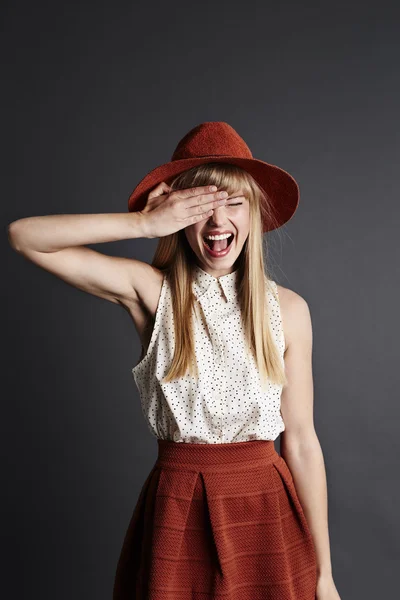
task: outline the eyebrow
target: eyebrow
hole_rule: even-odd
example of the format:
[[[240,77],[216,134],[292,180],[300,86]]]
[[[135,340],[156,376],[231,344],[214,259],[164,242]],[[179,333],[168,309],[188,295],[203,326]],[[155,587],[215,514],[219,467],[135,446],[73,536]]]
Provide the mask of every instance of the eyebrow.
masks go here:
[[[244,197],[244,194],[238,194],[240,195],[228,197],[228,200],[238,198]]]

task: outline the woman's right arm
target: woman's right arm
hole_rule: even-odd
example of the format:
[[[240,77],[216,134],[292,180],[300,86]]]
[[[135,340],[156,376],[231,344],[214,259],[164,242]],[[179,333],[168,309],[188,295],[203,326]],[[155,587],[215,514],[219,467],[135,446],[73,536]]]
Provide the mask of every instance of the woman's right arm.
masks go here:
[[[150,300],[156,296],[154,290],[160,287],[160,271],[151,265],[135,259],[108,256],[91,249],[84,245],[144,237],[150,238],[166,236],[187,226],[206,219],[212,214],[214,208],[226,202],[217,191],[205,186],[170,192],[170,186],[162,182],[150,192],[144,209],[138,212],[95,214],[69,214],[26,217],[12,222],[8,228],[9,241],[12,247],[30,261],[79,289],[123,306],[151,305]]]
[[[76,288],[112,302],[125,305],[132,302],[138,302],[142,292],[146,293],[149,285],[154,284],[154,267],[137,259],[109,256],[86,247],[85,244],[91,244],[135,238],[149,237],[146,225],[147,220],[141,212],[130,213],[82,214],[67,214],[25,217],[12,222],[8,227],[8,238],[13,249],[38,266],[48,271]]]

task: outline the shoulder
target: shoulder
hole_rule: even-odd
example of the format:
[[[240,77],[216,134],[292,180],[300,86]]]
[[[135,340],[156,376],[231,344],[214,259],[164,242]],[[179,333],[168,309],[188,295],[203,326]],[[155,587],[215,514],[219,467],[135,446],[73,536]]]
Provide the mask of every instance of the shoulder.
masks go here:
[[[312,337],[312,327],[310,310],[308,303],[305,298],[293,290],[275,283],[278,294],[283,328],[287,347],[296,340],[301,340],[305,342],[310,341]]]

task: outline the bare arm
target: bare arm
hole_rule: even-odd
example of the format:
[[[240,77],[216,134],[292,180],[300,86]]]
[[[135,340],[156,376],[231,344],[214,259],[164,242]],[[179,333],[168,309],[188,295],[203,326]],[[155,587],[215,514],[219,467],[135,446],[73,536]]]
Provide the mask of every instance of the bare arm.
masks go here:
[[[282,390],[281,409],[286,428],[281,437],[281,454],[287,463],[292,474],[296,489],[312,534],[317,556],[319,580],[333,591],[334,586],[332,578],[328,526],[327,494],[326,475],[322,450],[314,428],[313,413],[312,337],[312,324],[308,304],[300,295],[286,288],[279,286],[279,290],[287,349],[285,353],[285,365],[288,383]],[[338,598],[336,590],[335,594],[329,597]]]
[[[160,286],[160,271],[148,264],[134,259],[113,257],[102,254],[83,245],[143,237],[163,237],[188,226],[208,218],[212,213],[212,209],[226,202],[217,191],[205,186],[170,192],[170,187],[164,182],[160,182],[149,194],[145,208],[140,212],[96,214],[68,214],[26,217],[13,222],[9,225],[8,232],[10,244],[15,250],[40,267],[52,273],[77,288],[126,307],[137,309],[142,303],[145,307],[152,304],[151,300],[156,294],[154,290]]]
[[[50,272],[70,284],[84,291],[115,303],[137,302],[141,294],[146,288],[152,275],[153,267],[139,260],[109,256],[86,247],[84,245],[135,238],[148,237],[144,218],[142,213],[131,213],[89,214],[72,214],[37,216],[23,218],[11,223],[8,228],[9,241],[13,249],[38,266]]]

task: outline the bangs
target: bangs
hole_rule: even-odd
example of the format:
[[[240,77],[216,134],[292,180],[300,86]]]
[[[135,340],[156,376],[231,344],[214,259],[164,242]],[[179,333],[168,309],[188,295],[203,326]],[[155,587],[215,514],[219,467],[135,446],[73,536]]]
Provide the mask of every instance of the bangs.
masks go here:
[[[215,185],[219,189],[226,190],[230,196],[240,189],[249,201],[252,196],[253,187],[251,182],[252,178],[246,171],[235,165],[228,163],[220,163],[208,163],[195,167],[184,172],[175,177],[171,184],[172,189],[186,189],[192,187],[201,187],[211,185]]]

